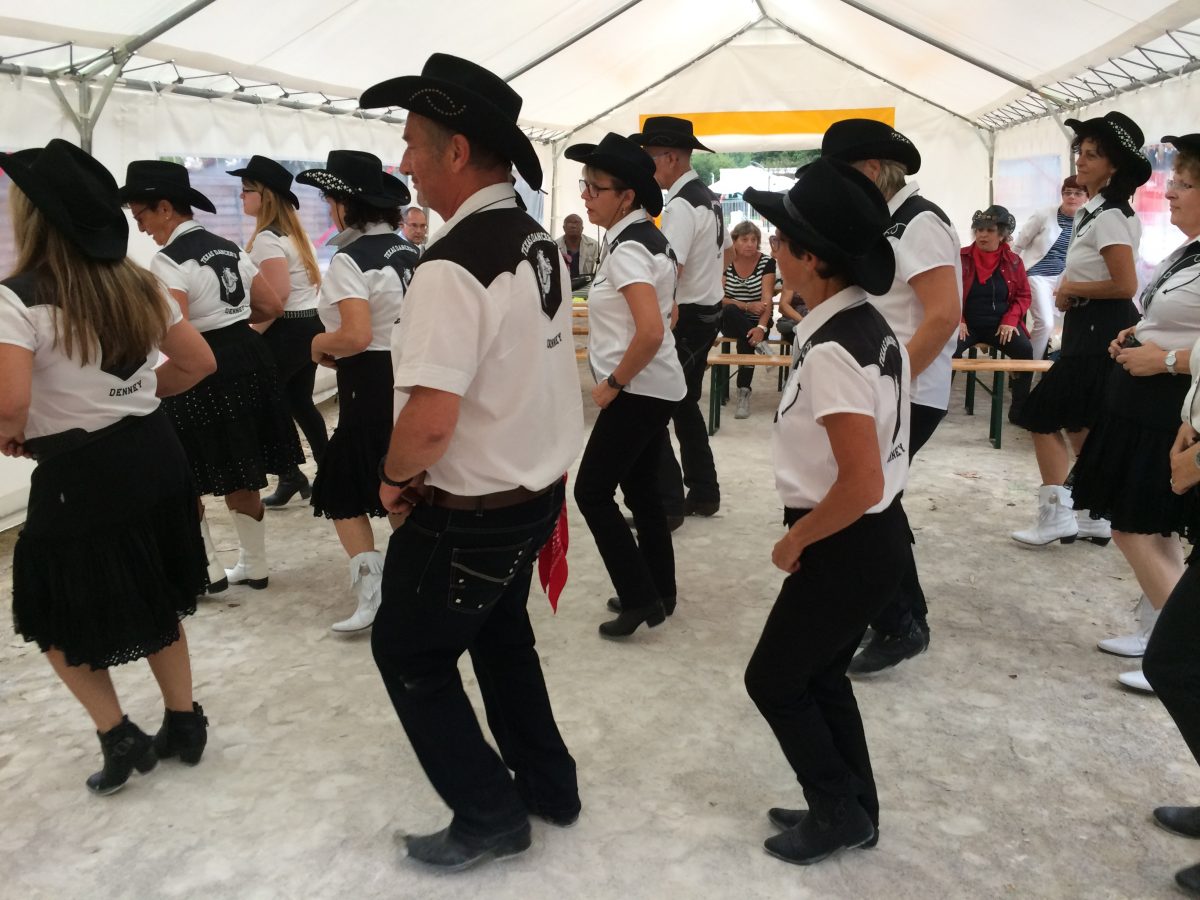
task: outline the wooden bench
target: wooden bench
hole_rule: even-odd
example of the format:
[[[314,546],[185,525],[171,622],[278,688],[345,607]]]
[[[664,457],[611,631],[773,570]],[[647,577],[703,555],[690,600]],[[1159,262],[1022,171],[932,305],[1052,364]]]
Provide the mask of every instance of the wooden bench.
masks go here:
[[[1047,360],[1017,360],[1005,358],[980,357],[976,358],[960,358],[952,360],[952,372],[967,372],[965,407],[968,415],[974,415],[974,395],[978,374],[988,372],[993,374],[991,387],[980,384],[981,388],[990,394],[991,402],[989,429],[989,439],[995,449],[1001,449],[1004,417],[1003,403],[1006,374],[1046,372],[1053,363]]]
[[[758,354],[717,353],[708,355],[707,364],[710,369],[710,400],[708,431],[710,436],[714,435],[720,426],[721,409],[728,396],[729,373],[731,366],[776,367],[782,370],[792,365],[792,355],[768,355]],[[727,344],[730,339],[723,339]]]

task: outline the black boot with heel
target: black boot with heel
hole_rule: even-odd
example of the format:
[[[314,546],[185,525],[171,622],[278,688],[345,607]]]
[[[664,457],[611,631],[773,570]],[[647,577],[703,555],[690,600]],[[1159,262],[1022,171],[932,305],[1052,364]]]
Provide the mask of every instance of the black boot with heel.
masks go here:
[[[135,767],[142,774],[153,769],[158,762],[153,740],[124,715],[120,724],[104,733],[97,732],[100,741],[104,762],[103,769],[88,777],[86,783],[89,790],[98,795],[109,795],[119,790],[125,785]]]
[[[622,610],[616,619],[603,623],[599,627],[599,631],[602,637],[611,638],[621,638],[631,636],[644,621],[649,627],[655,627],[665,620],[666,614],[661,600],[644,607]]]
[[[207,737],[206,731],[208,723],[201,706],[194,702],[192,712],[165,710],[162,726],[154,738],[154,747],[159,759],[163,759],[178,756],[181,761],[189,765],[196,765],[200,760],[206,745]]]
[[[281,476],[273,493],[263,499],[263,506],[270,508],[278,508],[286,505],[295,494],[299,493],[302,499],[307,500],[311,495],[311,486],[309,480],[299,468],[295,468],[290,472]]]

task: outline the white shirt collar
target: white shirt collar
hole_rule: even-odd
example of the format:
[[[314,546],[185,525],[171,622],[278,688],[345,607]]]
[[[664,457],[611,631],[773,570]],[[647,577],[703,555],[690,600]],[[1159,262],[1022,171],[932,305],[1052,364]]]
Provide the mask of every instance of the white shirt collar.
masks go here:
[[[430,248],[441,238],[450,232],[457,224],[470,215],[486,207],[493,209],[518,208],[515,189],[510,183],[497,183],[480,189],[464,201],[449,220],[431,236],[427,239],[426,250]]]
[[[693,169],[689,169],[673,183],[667,193],[666,203],[676,196],[685,184],[693,180],[697,180],[699,177],[698,173]]]
[[[337,234],[329,243],[340,249],[351,244],[359,238],[367,235],[396,234],[386,222],[375,222],[362,231],[356,228],[347,228]]]
[[[919,193],[919,187],[916,181],[910,180],[888,201],[888,206],[889,212],[892,216],[906,200],[914,194]]]
[[[838,313],[867,299],[867,292],[859,285],[852,285],[833,295],[812,309],[795,328],[794,345],[802,347],[816,331]]]
[[[607,231],[605,242],[611,252],[612,245],[626,228],[641,221],[648,221],[645,210],[640,208],[632,211],[616,223]]]
[[[1106,200],[1102,194],[1098,193],[1089,199],[1079,210],[1076,214],[1076,218],[1086,212],[1091,212],[1100,208]]]
[[[164,245],[164,248],[169,245],[175,240],[183,234],[196,229],[204,227],[193,219],[189,219],[182,222],[174,229]]]

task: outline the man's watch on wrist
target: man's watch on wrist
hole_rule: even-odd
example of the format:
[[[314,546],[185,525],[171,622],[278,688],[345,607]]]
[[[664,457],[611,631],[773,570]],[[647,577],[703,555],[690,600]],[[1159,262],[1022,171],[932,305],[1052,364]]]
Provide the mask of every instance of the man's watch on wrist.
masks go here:
[[[1165,360],[1166,369],[1169,374],[1174,375],[1178,374],[1175,367],[1177,360],[1177,351],[1171,350],[1166,353]]]
[[[618,382],[613,374],[610,374],[606,380],[608,386],[618,391],[622,390],[627,386]]]

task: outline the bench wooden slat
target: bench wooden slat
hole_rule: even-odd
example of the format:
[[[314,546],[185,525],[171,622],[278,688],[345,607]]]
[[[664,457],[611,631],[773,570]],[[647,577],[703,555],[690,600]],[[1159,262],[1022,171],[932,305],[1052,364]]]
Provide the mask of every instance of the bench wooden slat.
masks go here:
[[[952,371],[973,372],[1007,372],[1011,373],[1042,372],[1049,370],[1053,363],[1048,360],[1019,360],[1004,358],[980,358],[974,359],[961,358],[952,360]]]

